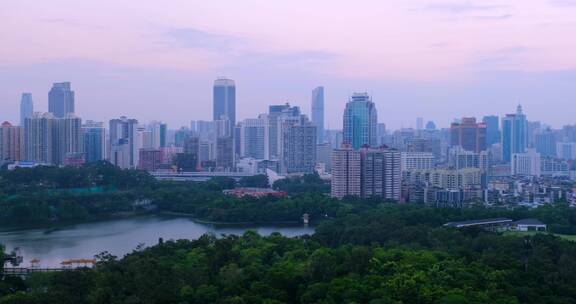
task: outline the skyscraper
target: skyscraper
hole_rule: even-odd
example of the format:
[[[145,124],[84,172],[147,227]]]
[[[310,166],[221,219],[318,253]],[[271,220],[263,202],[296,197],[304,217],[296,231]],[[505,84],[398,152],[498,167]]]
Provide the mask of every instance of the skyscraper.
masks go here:
[[[475,118],[463,118],[460,123],[451,123],[451,146],[459,146],[463,147],[466,151],[472,151],[478,153],[482,151],[486,150],[486,124],[482,123],[477,123]]]
[[[312,92],[311,111],[312,119],[312,123],[316,126],[317,130],[317,139],[318,143],[324,143],[324,87],[321,86],[316,88]]]
[[[368,145],[374,147],[377,145],[377,111],[373,102],[367,93],[354,93],[347,104],[343,117],[343,124],[344,142],[351,144],[354,149],[358,149],[364,145]]]
[[[500,130],[499,117],[494,115],[489,115],[491,116],[485,116],[483,117],[483,121],[486,125],[486,139],[487,145],[488,147],[496,143],[500,143]]]
[[[109,135],[110,144],[109,145],[110,152],[109,153],[109,158],[111,163],[122,168],[136,168],[139,163],[139,151],[140,143],[138,143],[138,121],[134,119],[129,119],[123,116],[118,119],[114,119],[110,120]]]
[[[230,128],[236,125],[236,92],[235,83],[233,80],[224,78],[219,78],[214,82],[213,93],[213,120],[221,120],[226,119],[230,121]],[[233,134],[232,130],[230,130],[230,134]]]
[[[71,90],[71,86],[70,82],[64,82],[62,83],[54,83],[49,93],[49,112],[53,114],[57,118],[63,118],[66,114],[75,112],[74,91]]]
[[[503,160],[506,162],[511,162],[513,154],[519,153],[523,153],[526,151],[528,138],[528,130],[526,117],[523,113],[521,105],[518,105],[516,114],[507,114],[502,120],[502,133],[501,138],[503,154]]]
[[[84,123],[82,127],[83,138],[83,142],[85,158],[86,163],[91,163],[96,162],[102,160],[106,158],[106,151],[105,147],[106,143],[106,130],[102,122],[97,122],[89,120]]]
[[[21,98],[20,109],[20,126],[22,126],[23,127],[25,123],[25,119],[33,116],[33,105],[32,94],[30,93],[23,93]]]

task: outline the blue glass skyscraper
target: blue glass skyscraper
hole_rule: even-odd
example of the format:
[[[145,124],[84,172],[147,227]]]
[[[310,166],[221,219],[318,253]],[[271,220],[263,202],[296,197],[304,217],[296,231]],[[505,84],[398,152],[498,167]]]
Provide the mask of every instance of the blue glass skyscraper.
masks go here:
[[[33,115],[33,105],[32,94],[30,93],[23,93],[21,98],[20,109],[20,126],[24,127],[25,123],[25,119],[27,118],[31,118]]]
[[[502,144],[503,160],[509,163],[512,159],[512,155],[516,153],[523,153],[526,151],[528,139],[528,126],[526,117],[523,113],[521,105],[519,105],[516,114],[507,114],[502,120],[502,139],[501,137]]]
[[[53,86],[49,92],[49,112],[53,114],[57,118],[64,118],[67,114],[76,112],[75,111],[74,91],[71,90],[71,86],[70,82],[65,82],[61,83],[54,83]]]
[[[236,94],[235,83],[232,79],[219,78],[214,82],[213,93],[213,120],[221,120],[226,119],[230,121],[231,129],[236,125]],[[228,134],[232,134],[232,130],[229,131]]]
[[[489,115],[491,116],[484,116],[483,121],[486,125],[486,139],[487,145],[488,147],[496,143],[500,142],[499,117],[494,115]]]
[[[343,130],[344,136],[343,141],[348,144],[352,145],[353,149],[358,149],[364,145],[368,145],[374,147],[377,145],[377,111],[375,105],[367,93],[354,93],[347,104],[343,117]]]

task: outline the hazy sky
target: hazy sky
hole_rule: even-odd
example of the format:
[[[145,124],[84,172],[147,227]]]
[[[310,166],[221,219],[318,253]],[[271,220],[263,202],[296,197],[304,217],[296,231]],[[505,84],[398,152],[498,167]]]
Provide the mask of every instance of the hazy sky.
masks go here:
[[[444,127],[455,117],[511,113],[522,102],[529,119],[546,121],[556,127],[576,121],[576,0],[479,1],[389,0],[221,0],[217,1],[173,0],[132,0],[2,0],[0,11],[0,120],[17,121],[21,92],[32,92],[36,110],[47,111],[47,94],[52,82],[71,81],[76,94],[76,113],[84,119],[103,120],[126,115],[143,121],[160,120],[168,122],[171,128],[189,124],[192,119],[208,119],[212,118],[211,85],[216,76],[226,76],[237,81],[237,121],[266,112],[268,104],[290,102],[301,107],[309,114],[311,89],[319,85],[326,86],[326,127],[341,128],[342,111],[349,95],[355,91],[368,91],[377,105],[380,120],[393,128],[414,126],[417,115]]]

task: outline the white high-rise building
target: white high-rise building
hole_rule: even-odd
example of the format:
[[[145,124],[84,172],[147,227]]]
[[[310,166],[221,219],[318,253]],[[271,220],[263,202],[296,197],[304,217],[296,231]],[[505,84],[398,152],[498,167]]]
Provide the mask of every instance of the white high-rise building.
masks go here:
[[[50,113],[36,113],[31,117],[25,119],[25,160],[32,161],[44,164],[53,164],[56,156],[56,150],[54,144],[56,121],[55,117]]]
[[[561,143],[557,143],[557,147],[556,149],[558,158],[568,160],[576,160],[576,143],[572,142],[559,142]]]
[[[136,168],[139,163],[139,149],[141,145],[138,138],[138,121],[134,119],[129,119],[123,116],[122,118],[110,120],[109,137],[110,142],[109,147],[110,151],[109,154],[110,162],[122,168]]]
[[[534,176],[539,177],[541,174],[541,155],[533,149],[527,149],[526,153],[516,153],[512,155],[511,172],[513,176]]]
[[[434,168],[435,161],[434,154],[430,152],[401,152],[401,171],[412,170],[426,170]]]

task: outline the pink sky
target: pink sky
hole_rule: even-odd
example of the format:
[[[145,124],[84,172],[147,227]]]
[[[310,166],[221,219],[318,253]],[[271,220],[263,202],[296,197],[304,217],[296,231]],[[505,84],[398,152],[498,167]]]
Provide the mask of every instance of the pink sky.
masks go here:
[[[310,92],[316,85],[325,85],[327,92],[327,121],[330,127],[340,127],[342,111],[348,95],[355,90],[367,90],[372,94],[380,113],[380,120],[393,127],[413,126],[417,115],[445,126],[454,117],[512,112],[518,102],[523,102],[530,119],[544,121],[556,126],[576,122],[573,112],[563,110],[576,104],[576,40],[572,38],[576,29],[576,1],[566,0],[534,1],[383,1],[369,0],[347,1],[338,0],[288,1],[253,0],[188,1],[34,0],[3,0],[0,14],[0,120],[17,120],[19,93],[32,91],[37,109],[46,111],[47,93],[52,82],[71,81],[77,95],[77,112],[84,119],[106,120],[121,115],[129,115],[144,122],[155,119],[167,121],[173,127],[187,124],[191,119],[209,119],[211,115],[211,81],[222,74],[236,80],[238,88],[238,120],[265,112],[268,104],[289,101],[309,111]]]

